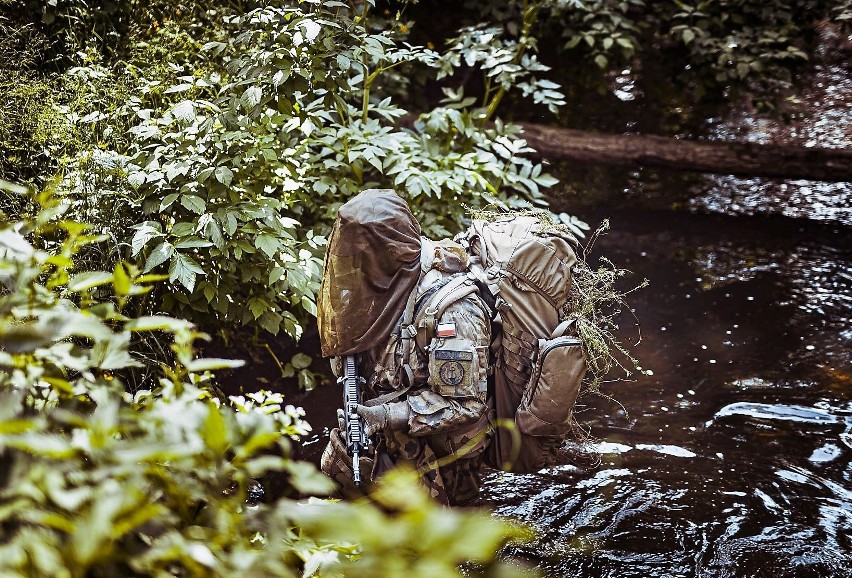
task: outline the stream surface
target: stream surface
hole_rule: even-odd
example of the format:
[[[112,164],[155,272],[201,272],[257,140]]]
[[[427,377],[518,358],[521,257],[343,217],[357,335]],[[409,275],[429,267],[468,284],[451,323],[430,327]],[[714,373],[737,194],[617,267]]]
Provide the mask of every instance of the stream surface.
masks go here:
[[[613,230],[598,241],[591,256],[604,255],[633,272],[635,281],[650,279],[650,287],[632,295],[629,302],[642,326],[637,358],[654,374],[602,388],[616,401],[588,397],[578,420],[589,427],[602,463],[592,470],[563,464],[524,476],[496,472],[486,479],[483,502],[497,514],[524,521],[539,531],[535,543],[509,551],[553,577],[847,577],[852,575],[852,183],[824,183],[622,170],[599,170],[597,194],[588,195],[589,179],[571,182],[570,166],[564,197],[551,200],[557,209],[577,213],[592,225],[609,216]],[[811,112],[788,125],[734,108],[724,119],[708,119],[704,138],[834,147],[852,146],[852,71],[846,66],[824,64],[812,69],[802,96]],[[637,336],[632,317],[623,317],[622,340]],[[589,195],[597,200],[577,209]]]

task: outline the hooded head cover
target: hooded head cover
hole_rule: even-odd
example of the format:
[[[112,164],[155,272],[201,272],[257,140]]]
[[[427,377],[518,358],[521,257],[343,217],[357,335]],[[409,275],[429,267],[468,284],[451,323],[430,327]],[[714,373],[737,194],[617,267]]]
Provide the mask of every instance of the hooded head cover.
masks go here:
[[[340,356],[366,351],[386,341],[403,313],[409,294],[417,285],[420,273],[420,227],[404,200],[389,189],[370,189],[362,192],[341,207],[331,234],[325,258],[323,275],[318,301],[318,322],[323,356]]]

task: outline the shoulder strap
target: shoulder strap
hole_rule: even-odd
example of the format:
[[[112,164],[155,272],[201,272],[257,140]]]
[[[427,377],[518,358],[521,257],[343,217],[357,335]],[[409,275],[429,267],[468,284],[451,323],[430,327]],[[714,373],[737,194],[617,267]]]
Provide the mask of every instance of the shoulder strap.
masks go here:
[[[412,351],[412,341],[416,336],[416,329],[413,323],[414,312],[416,301],[417,287],[416,285],[409,295],[403,314],[398,327],[402,351],[404,387],[384,394],[372,399],[364,401],[362,404],[368,407],[373,407],[387,402],[394,401],[407,393],[414,386],[414,381],[413,370],[408,362],[410,354]]]
[[[447,281],[427,290],[419,301],[417,298],[418,286],[410,292],[399,326],[403,375],[405,384],[403,388],[387,393],[367,401],[363,404],[371,407],[397,399],[408,392],[414,385],[413,371],[408,361],[414,345],[412,341],[416,339],[417,343],[423,349],[434,333],[435,322],[450,304],[476,291],[477,287],[467,275],[458,275],[452,277]],[[424,338],[421,346],[421,335],[428,335],[417,329],[424,326],[425,322],[430,328],[428,338]]]
[[[400,338],[402,346],[402,356],[404,376],[406,389],[410,389],[413,385],[414,381],[413,371],[408,363],[409,357],[412,351],[412,340],[417,336],[417,330],[413,322],[417,291],[416,285],[409,295],[403,315],[399,326]]]
[[[477,285],[472,277],[466,274],[462,274],[452,278],[449,282],[432,294],[427,296],[425,300],[418,308],[419,310],[414,320],[414,325],[416,329],[416,343],[421,350],[425,350],[434,336],[437,322],[450,305],[478,291]]]

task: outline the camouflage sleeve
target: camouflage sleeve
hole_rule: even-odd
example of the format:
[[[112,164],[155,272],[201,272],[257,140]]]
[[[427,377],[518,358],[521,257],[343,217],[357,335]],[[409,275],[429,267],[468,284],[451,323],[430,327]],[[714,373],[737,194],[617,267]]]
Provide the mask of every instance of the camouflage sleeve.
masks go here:
[[[407,397],[412,414],[409,422],[411,435],[427,435],[468,426],[478,420],[487,409],[485,403],[487,388],[488,350],[490,339],[490,322],[474,295],[451,305],[440,318],[436,327],[437,335],[433,338],[428,354],[428,389]]]

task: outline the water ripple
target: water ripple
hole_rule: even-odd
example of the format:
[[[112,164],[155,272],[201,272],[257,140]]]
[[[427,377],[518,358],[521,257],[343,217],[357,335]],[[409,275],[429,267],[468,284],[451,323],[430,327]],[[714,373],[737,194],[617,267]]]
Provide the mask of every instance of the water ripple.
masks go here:
[[[841,418],[821,409],[795,405],[777,405],[760,403],[738,402],[725,406],[716,413],[714,418],[705,424],[709,427],[716,419],[731,416],[742,416],[760,419],[789,421],[801,423],[822,424],[833,424],[843,422]]]

